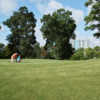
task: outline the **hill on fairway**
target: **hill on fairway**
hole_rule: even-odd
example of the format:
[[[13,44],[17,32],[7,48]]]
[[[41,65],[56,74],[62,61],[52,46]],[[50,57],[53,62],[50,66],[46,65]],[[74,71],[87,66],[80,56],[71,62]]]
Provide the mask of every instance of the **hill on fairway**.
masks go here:
[[[32,59],[34,60],[25,60],[21,62],[23,63],[12,63],[8,60],[0,60],[0,100],[100,100],[100,60],[96,60],[80,61],[69,61],[49,60],[36,60]]]

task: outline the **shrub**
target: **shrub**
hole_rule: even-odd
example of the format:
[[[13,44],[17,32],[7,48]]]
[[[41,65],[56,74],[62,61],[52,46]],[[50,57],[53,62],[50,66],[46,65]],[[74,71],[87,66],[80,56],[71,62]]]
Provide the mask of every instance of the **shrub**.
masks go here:
[[[100,47],[97,47],[93,48],[89,48],[83,49],[83,48],[76,50],[76,52],[72,55],[71,60],[83,60],[87,59],[100,58]]]

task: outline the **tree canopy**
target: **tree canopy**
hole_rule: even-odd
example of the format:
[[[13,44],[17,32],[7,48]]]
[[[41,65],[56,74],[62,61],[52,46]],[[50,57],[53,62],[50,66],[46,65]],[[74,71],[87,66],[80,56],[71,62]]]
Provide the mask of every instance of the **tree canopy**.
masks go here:
[[[44,15],[42,19],[41,18],[42,25],[41,30],[45,39],[46,39],[46,43],[45,48],[48,50],[46,51],[50,51],[54,52],[54,56],[58,59],[67,59],[72,55],[73,51],[73,49],[70,43],[70,39],[75,38],[75,34],[74,32],[76,28],[75,20],[72,17],[72,12],[64,10],[65,9],[59,9],[56,11],[52,13],[54,14],[50,14]]]
[[[91,8],[90,12],[89,12],[88,16],[85,17],[86,25],[87,25],[85,29],[88,30],[96,30],[96,32],[94,34],[95,37],[99,38],[100,36],[100,0],[88,0],[85,4],[86,6]]]
[[[3,58],[4,54],[4,50],[5,46],[3,43],[0,43],[0,58]]]
[[[10,29],[11,33],[11,34],[7,36],[8,44],[9,49],[13,52],[20,52],[23,56],[25,55],[26,57],[34,55],[35,54],[31,54],[34,53],[34,45],[36,42],[36,38],[34,34],[35,32],[36,20],[33,13],[28,11],[27,7],[22,7],[17,10],[19,11],[14,12],[12,16],[8,19],[5,22],[4,20],[4,25],[5,25]]]
[[[2,27],[0,25],[0,31]]]

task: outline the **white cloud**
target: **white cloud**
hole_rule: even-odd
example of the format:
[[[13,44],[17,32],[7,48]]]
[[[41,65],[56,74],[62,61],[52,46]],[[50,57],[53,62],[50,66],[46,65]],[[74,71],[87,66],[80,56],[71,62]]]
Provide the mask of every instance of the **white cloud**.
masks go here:
[[[0,0],[0,12],[4,14],[8,14],[12,12],[17,6],[16,0]]]
[[[74,15],[72,15],[74,19],[75,19],[77,24],[79,24],[84,18],[84,12],[81,10],[70,7],[67,6],[65,7],[59,2],[58,2],[55,0],[50,0],[50,2],[48,4],[44,5],[40,3],[38,4],[37,5],[38,10],[42,13],[40,14],[46,14],[51,13],[55,11],[60,8],[65,8],[67,10],[73,11],[72,12],[72,14]]]
[[[66,9],[72,11],[72,15],[76,22],[76,24],[79,24],[83,19],[84,21],[84,12],[81,10],[69,7],[66,7]]]
[[[55,11],[60,8],[63,8],[63,5],[61,3],[54,1],[56,0],[51,0],[48,4],[44,5],[42,4],[38,4],[37,6],[38,10],[42,13],[40,14],[46,14],[51,13]]]
[[[54,0],[53,0],[48,3],[48,7],[45,11],[45,13],[51,13],[55,11],[60,8],[63,8],[63,5],[61,3],[57,2]]]
[[[40,43],[40,47],[41,46],[45,45],[45,40],[43,38],[42,34],[40,30],[40,27],[38,25],[35,29],[36,33],[35,31],[35,36],[37,37],[37,41]]]
[[[100,46],[100,40],[95,38],[96,37],[91,36],[90,39],[90,47]]]
[[[29,0],[30,2],[39,3],[44,2],[48,2],[50,0]]]
[[[4,32],[5,28],[4,30],[4,25],[1,24],[1,26],[0,24],[1,28],[0,32]]]
[[[4,43],[4,44],[7,44],[6,37],[8,32],[9,33],[8,30],[6,30],[6,27],[3,24],[0,24],[1,25],[1,30],[0,30],[0,43]],[[7,31],[7,32],[6,32]]]

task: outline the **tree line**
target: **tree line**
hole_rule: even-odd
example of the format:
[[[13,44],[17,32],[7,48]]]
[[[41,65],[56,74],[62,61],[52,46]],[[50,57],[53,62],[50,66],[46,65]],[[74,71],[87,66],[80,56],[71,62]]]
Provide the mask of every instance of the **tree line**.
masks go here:
[[[41,30],[42,33],[45,40],[46,40],[46,44],[42,47],[40,47],[39,43],[36,41],[35,32],[36,23],[37,21],[33,12],[30,12],[25,6],[19,8],[18,11],[15,11],[12,16],[3,22],[3,24],[7,26],[10,30],[11,34],[7,36],[8,45],[7,43],[6,47],[4,44],[0,43],[0,58],[9,58],[14,52],[18,52],[19,53],[25,58],[42,58],[61,59],[69,59],[75,54],[75,50],[70,42],[71,39],[76,39],[75,30],[77,26],[75,21],[73,17],[72,16],[72,12],[68,10],[63,9],[59,9],[51,14],[47,14],[42,16],[41,21],[42,25],[40,30]],[[99,38],[100,36],[100,2],[99,0],[93,1],[95,0],[88,0],[85,4],[86,7],[91,6],[91,10],[88,15],[88,16],[85,17],[86,26],[85,30],[97,30],[94,34],[95,37]],[[1,26],[0,28],[1,30]]]

